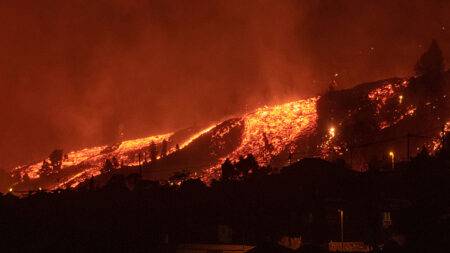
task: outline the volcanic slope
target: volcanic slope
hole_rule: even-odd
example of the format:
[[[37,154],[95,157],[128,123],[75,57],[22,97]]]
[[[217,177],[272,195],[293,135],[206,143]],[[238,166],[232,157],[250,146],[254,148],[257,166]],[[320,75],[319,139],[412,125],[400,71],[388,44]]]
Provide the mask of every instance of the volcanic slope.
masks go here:
[[[74,187],[86,180],[100,175],[106,160],[118,160],[114,169],[121,173],[137,173],[141,168],[144,178],[155,180],[166,180],[176,172],[185,170],[190,172],[191,177],[198,177],[206,181],[219,176],[221,165],[227,157],[234,162],[251,153],[261,166],[283,167],[293,160],[298,160],[304,157],[318,157],[331,159],[342,158],[348,160],[349,156],[358,157],[360,161],[355,165],[362,166],[366,163],[371,152],[351,149],[370,141],[387,139],[413,130],[418,126],[410,127],[417,114],[417,107],[408,96],[407,88],[409,83],[407,79],[394,78],[360,85],[351,89],[325,92],[322,96],[303,99],[276,106],[265,106],[245,115],[227,120],[201,129],[191,128],[175,132],[126,141],[109,146],[102,146],[64,153],[61,168],[57,173],[44,174],[42,169],[43,161],[16,167],[11,172],[14,182],[12,188],[26,190],[39,188],[52,189]],[[167,155],[157,157],[158,161],[150,162],[150,144],[154,142],[159,155],[165,139],[167,146]],[[447,118],[432,116],[428,121],[430,129],[446,122]],[[437,107],[431,102],[427,102],[426,106]],[[431,140],[426,145],[436,145]],[[435,130],[434,137],[440,132]],[[45,162],[50,163],[47,157]]]

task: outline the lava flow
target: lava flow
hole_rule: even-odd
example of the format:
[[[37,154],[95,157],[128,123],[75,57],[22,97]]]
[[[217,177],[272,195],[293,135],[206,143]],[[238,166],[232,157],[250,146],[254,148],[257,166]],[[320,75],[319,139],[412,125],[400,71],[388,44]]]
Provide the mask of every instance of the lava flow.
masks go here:
[[[57,183],[47,188],[54,189],[67,186],[74,187],[78,185],[81,182],[91,177],[99,175],[102,167],[106,160],[114,157],[125,166],[130,166],[137,165],[139,160],[138,155],[135,151],[146,148],[152,142],[159,144],[164,140],[169,138],[174,133],[166,134],[125,141],[115,146],[101,146],[75,151],[65,154],[62,162],[61,169],[62,175],[58,176]],[[43,162],[38,162],[27,166],[20,166],[13,169],[11,173],[14,176],[20,176],[20,178],[16,178],[17,182],[22,182],[27,179],[30,180],[40,179]],[[82,169],[73,171],[70,169],[76,167],[82,167]],[[70,175],[66,175],[67,170],[71,170]]]
[[[230,159],[234,161],[238,160],[239,156],[244,156],[248,154],[253,154],[260,165],[269,165],[271,159],[279,154],[284,150],[288,150],[292,152],[295,149],[294,142],[299,135],[312,134],[316,127],[317,114],[316,109],[316,103],[319,97],[315,97],[288,103],[283,105],[271,107],[266,107],[259,109],[254,112],[243,117],[244,127],[244,131],[241,145],[234,152],[229,155]]]

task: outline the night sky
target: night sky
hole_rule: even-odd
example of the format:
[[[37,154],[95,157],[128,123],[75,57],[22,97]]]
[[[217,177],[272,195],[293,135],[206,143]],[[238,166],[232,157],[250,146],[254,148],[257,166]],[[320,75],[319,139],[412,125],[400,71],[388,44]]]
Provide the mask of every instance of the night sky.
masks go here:
[[[222,1],[200,0],[159,0],[138,1],[122,0],[58,1],[42,0],[38,1],[4,0],[0,2],[0,119],[0,168],[7,169],[17,164],[40,160],[57,147],[68,151],[95,145],[110,144],[117,141],[120,131],[128,139],[168,132],[194,125],[202,126],[267,104],[274,104],[320,94],[337,73],[338,88],[348,88],[362,82],[413,74],[413,67],[420,54],[426,49],[433,38],[438,40],[446,59],[450,59],[450,1],[378,0],[317,0],[313,1],[287,0],[227,0]]]

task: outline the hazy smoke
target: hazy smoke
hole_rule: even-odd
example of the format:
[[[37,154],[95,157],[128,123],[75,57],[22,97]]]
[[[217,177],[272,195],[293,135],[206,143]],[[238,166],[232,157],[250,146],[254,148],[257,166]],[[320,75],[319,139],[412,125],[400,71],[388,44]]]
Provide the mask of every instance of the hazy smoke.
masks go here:
[[[438,40],[447,58],[450,59],[450,5],[447,1],[377,0],[370,1],[348,0],[302,1],[230,0],[224,1],[190,0],[131,1],[127,0],[65,1],[7,1],[0,1],[0,92],[1,96],[0,165],[5,168],[23,162],[42,158],[57,147],[67,150],[114,142],[123,129],[126,139],[166,132],[196,124],[201,125],[263,105],[314,95],[325,89],[337,73],[336,80],[342,89],[360,82],[410,74],[415,61],[434,37]]]

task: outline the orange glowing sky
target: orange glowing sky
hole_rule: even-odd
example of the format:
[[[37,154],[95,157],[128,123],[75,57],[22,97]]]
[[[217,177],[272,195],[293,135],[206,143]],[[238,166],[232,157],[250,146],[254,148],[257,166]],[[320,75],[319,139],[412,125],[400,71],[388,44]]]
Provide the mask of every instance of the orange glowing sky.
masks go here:
[[[209,125],[231,115],[251,111],[264,105],[280,104],[316,95],[335,79],[340,88],[349,87],[361,82],[411,74],[415,61],[434,37],[440,43],[446,59],[450,59],[450,5],[447,1],[387,0],[372,1],[344,0],[279,1],[259,0],[242,1],[174,0],[49,1],[24,1],[6,0],[0,2],[0,119],[0,168],[7,169],[25,162],[40,160],[57,147],[67,151],[115,143],[123,131],[126,140],[169,132],[192,125]]]

